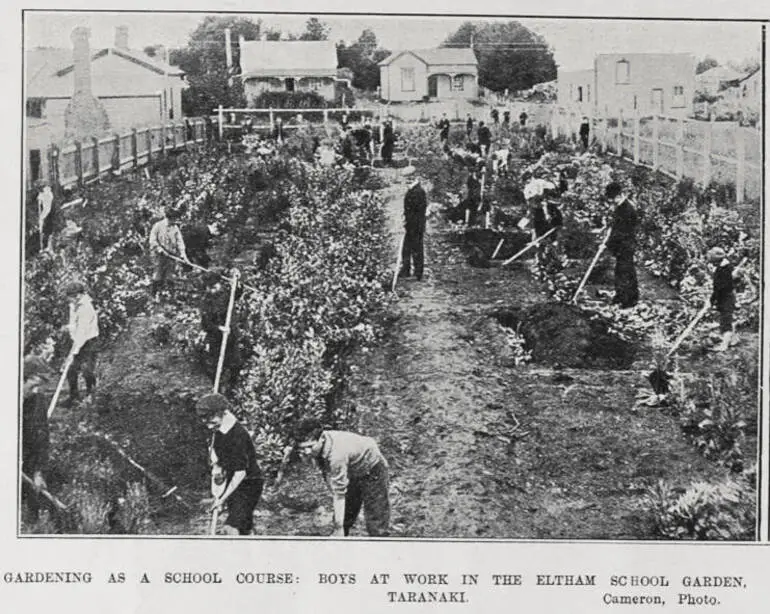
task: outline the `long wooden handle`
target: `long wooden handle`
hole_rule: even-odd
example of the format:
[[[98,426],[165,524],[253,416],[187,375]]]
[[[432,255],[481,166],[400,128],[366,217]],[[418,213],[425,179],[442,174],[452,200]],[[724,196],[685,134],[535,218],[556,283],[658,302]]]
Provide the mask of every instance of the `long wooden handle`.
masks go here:
[[[35,485],[34,480],[22,472],[21,475],[23,480],[38,490],[39,493],[41,494],[50,502],[60,511],[67,511],[68,506],[66,505],[54,496],[47,490],[44,488],[39,488]]]
[[[502,263],[501,266],[505,266],[509,264],[515,260],[520,256],[530,250],[531,248],[536,246],[557,229],[556,227],[552,228],[542,235],[528,244],[518,252]]]
[[[498,244],[491,257],[491,259],[495,259],[495,258],[499,252],[504,242],[505,238],[501,238]]]
[[[405,232],[402,236],[400,243],[397,257],[397,261],[393,276],[392,285],[391,291],[394,292],[396,287],[397,282],[402,263],[403,258],[402,257],[405,240]]]
[[[611,226],[600,244],[594,257],[589,267],[583,277],[571,301],[571,303],[575,304],[579,295],[586,283],[598,260],[605,249],[608,240],[612,230]]]
[[[212,515],[210,523],[209,531],[210,535],[216,535],[218,520],[219,510],[219,506],[212,511]]]
[[[65,364],[54,394],[48,408],[47,417],[50,418],[53,412],[57,402],[65,381],[68,372],[74,359],[74,354],[69,354],[65,362]]]
[[[666,358],[670,357],[678,348],[681,344],[694,329],[695,327],[702,318],[709,310],[711,306],[707,301],[695,317],[679,336],[676,340],[671,348],[667,353]]]
[[[231,320],[239,274],[238,270],[234,268],[231,284],[231,289],[229,301],[220,350],[213,390],[216,394],[219,390],[220,378],[223,367],[227,342],[229,336]]]

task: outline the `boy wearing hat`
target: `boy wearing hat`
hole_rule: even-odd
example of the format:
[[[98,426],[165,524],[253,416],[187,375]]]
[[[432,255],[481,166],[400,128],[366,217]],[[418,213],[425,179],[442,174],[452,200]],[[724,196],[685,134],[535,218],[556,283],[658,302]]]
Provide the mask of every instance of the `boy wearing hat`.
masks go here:
[[[612,181],[606,188],[605,193],[607,199],[615,203],[616,207],[613,214],[612,229],[606,245],[607,249],[615,256],[616,262],[614,279],[615,287],[615,294],[611,303],[617,304],[623,309],[633,307],[639,301],[639,292],[634,259],[636,243],[636,229],[638,225],[638,215],[620,184]]]
[[[96,383],[96,377],[95,373],[97,354],[97,343],[99,334],[98,315],[93,305],[91,297],[87,294],[84,284],[76,280],[65,285],[64,292],[69,302],[69,323],[65,326],[72,340],[70,354],[73,358],[68,374],[70,393],[68,404],[72,406],[80,400],[78,388],[78,380],[81,370],[85,379],[87,395],[92,393]]]
[[[47,411],[40,388],[43,382],[49,380],[52,374],[50,367],[39,357],[30,355],[24,358],[23,371],[22,455],[22,472],[33,480],[36,489],[46,488],[43,472],[47,467],[50,441]],[[34,521],[37,517],[39,512],[39,502],[34,492],[25,481],[22,493]]]
[[[149,248],[155,264],[155,270],[151,288],[152,295],[157,299],[160,290],[164,288],[169,280],[173,278],[176,264],[170,256],[179,258],[189,263],[184,240],[178,222],[182,212],[166,207],[164,218],[154,224],[149,234]]]
[[[715,350],[724,351],[728,349],[733,336],[734,327],[733,314],[736,307],[736,300],[734,286],[734,268],[726,256],[725,250],[719,247],[715,247],[708,251],[708,259],[713,269],[713,286],[711,298],[711,303],[718,311],[720,315],[720,332],[722,336],[722,342]]]
[[[334,525],[333,536],[348,536],[363,506],[367,532],[371,537],[386,537],[389,533],[390,507],[388,493],[388,465],[374,439],[349,432],[324,430],[318,418],[308,418],[301,421],[295,434],[296,446],[302,457],[314,459],[321,470],[323,477],[333,496]]]
[[[262,474],[256,459],[256,451],[251,437],[246,429],[235,417],[232,406],[223,395],[216,393],[204,395],[197,403],[196,410],[205,419],[210,430],[214,430],[210,451],[210,459],[212,467],[212,492],[214,499],[211,511],[226,503],[228,514],[225,524],[225,533],[229,535],[250,535],[253,528],[253,512],[262,494],[263,482]]]

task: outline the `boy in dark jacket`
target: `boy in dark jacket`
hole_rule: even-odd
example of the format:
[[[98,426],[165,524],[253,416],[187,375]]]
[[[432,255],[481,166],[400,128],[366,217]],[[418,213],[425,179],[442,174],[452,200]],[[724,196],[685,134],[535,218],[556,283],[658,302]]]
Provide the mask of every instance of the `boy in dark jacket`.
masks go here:
[[[220,394],[213,393],[204,396],[197,403],[196,410],[214,432],[210,450],[210,457],[212,468],[212,489],[214,496],[212,511],[226,503],[228,514],[225,524],[225,533],[229,535],[249,535],[253,528],[253,512],[262,494],[263,478],[256,457],[256,451],[250,435],[243,425],[236,419],[229,401]]]
[[[402,253],[402,263],[399,276],[404,277],[410,276],[412,265],[416,281],[422,281],[424,266],[424,237],[426,222],[427,196],[418,178],[411,185],[404,198],[404,222],[405,234]]]
[[[43,396],[39,389],[42,383],[50,379],[52,371],[42,359],[36,356],[26,356],[23,362],[23,403],[22,426],[22,472],[34,481],[34,486],[23,482],[22,498],[26,502],[33,523],[38,519],[40,505],[38,491],[47,487],[43,474],[47,467],[50,443],[47,410]]]
[[[607,249],[616,257],[615,278],[615,295],[612,302],[623,308],[633,307],[639,300],[638,282],[636,276],[634,259],[636,243],[636,229],[638,225],[638,215],[620,184],[613,182],[607,186],[605,193],[608,200],[615,202],[616,206],[613,214],[611,234],[607,242]]]
[[[733,338],[734,328],[733,316],[736,306],[736,300],[734,286],[734,269],[722,248],[714,247],[708,253],[708,259],[713,268],[713,288],[711,298],[712,306],[717,309],[720,315],[720,332],[722,336],[722,342],[715,350],[724,351],[728,349]]]

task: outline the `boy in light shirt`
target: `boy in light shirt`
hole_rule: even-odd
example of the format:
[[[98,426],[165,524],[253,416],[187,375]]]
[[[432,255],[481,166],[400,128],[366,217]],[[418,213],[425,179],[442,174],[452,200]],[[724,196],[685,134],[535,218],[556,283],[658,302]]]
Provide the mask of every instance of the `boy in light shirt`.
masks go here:
[[[99,333],[98,315],[93,305],[91,297],[87,294],[84,284],[78,281],[72,281],[65,286],[64,292],[69,302],[69,322],[66,326],[72,340],[72,346],[70,353],[73,358],[68,374],[70,393],[68,404],[71,406],[80,401],[78,386],[79,375],[82,370],[85,381],[87,395],[91,394],[96,384],[96,377],[95,373],[97,354],[97,345]]]
[[[307,418],[299,424],[295,437],[300,454],[315,459],[333,496],[334,526],[332,536],[347,536],[355,522],[363,505],[367,532],[371,537],[386,537],[389,533],[390,506],[388,495],[388,465],[374,439],[345,431],[324,430],[319,419]]]

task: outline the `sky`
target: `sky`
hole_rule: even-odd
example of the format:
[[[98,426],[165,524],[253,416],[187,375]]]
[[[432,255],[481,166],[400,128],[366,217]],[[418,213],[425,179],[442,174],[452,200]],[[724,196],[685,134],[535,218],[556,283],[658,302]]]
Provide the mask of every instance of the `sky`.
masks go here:
[[[542,35],[553,49],[557,64],[563,70],[577,70],[591,67],[595,55],[601,53],[681,52],[692,53],[697,59],[709,55],[724,63],[760,57],[761,26],[755,23],[558,19],[526,19],[517,20]],[[27,12],[25,23],[25,44],[27,48],[38,46],[70,47],[69,34],[76,25],[85,25],[91,28],[91,43],[94,48],[109,46],[114,39],[114,30],[117,25],[128,25],[130,47],[139,48],[153,44],[164,44],[170,47],[184,47],[189,36],[204,17],[205,13],[65,13]],[[467,18],[354,15],[350,16],[318,16],[331,27],[330,39],[352,41],[367,27],[374,31],[381,46],[391,50],[437,46]],[[287,31],[302,32],[307,15],[242,14],[262,21],[267,26]],[[490,18],[473,18],[478,22]]]

